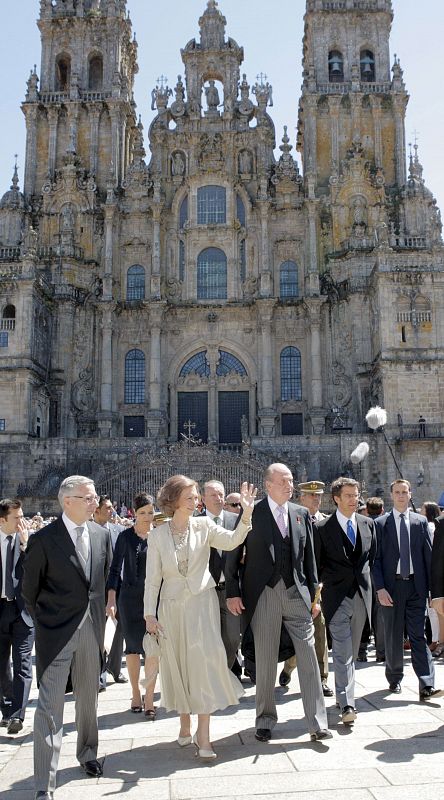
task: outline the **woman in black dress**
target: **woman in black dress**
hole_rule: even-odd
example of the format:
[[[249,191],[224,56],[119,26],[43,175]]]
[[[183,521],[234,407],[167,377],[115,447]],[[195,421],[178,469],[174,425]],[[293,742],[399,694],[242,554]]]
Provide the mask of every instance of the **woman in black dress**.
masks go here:
[[[140,493],[134,499],[135,521],[133,526],[121,532],[117,539],[108,580],[108,593],[107,614],[114,618],[116,610],[116,592],[120,582],[118,610],[121,627],[126,644],[126,664],[132,689],[131,712],[136,713],[144,713],[148,719],[154,720],[155,716],[153,698],[158,668],[158,658],[145,659],[145,676],[151,678],[146,688],[144,702],[141,697],[139,681],[140,675],[140,656],[144,654],[143,639],[146,629],[143,613],[144,590],[148,536],[153,526],[154,510],[154,498],[146,493]]]

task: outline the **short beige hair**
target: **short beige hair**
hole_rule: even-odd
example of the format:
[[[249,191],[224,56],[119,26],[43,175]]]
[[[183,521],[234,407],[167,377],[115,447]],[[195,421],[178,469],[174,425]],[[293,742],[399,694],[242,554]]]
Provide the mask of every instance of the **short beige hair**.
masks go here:
[[[186,488],[195,486],[198,492],[199,490],[198,485],[196,481],[184,475],[179,474],[170,477],[160,489],[157,496],[157,504],[160,510],[169,516],[172,516],[177,507],[180,496],[183,490]]]

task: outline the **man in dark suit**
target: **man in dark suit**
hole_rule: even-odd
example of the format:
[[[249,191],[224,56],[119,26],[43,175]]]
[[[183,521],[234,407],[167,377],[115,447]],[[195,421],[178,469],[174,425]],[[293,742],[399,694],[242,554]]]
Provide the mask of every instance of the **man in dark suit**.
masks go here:
[[[106,662],[100,680],[100,691],[106,690],[106,677],[107,673],[111,674],[115,683],[127,683],[128,680],[121,671],[124,639],[117,612],[116,617],[116,625],[111,647],[106,659]],[[112,553],[114,553],[115,545],[120,532],[125,529],[124,526],[113,523],[112,520],[115,512],[111,501],[108,495],[103,495],[98,497],[98,505],[94,514],[94,521],[106,529],[109,533]],[[118,597],[120,587],[118,587],[116,596]]]
[[[75,697],[77,737],[77,759],[87,775],[95,777],[102,775],[102,766],[97,760],[98,735],[97,714],[97,697],[102,659],[105,622],[104,596],[110,558],[109,534],[90,519],[98,503],[94,484],[88,477],[70,476],[61,483],[58,500],[63,509],[62,516],[33,535],[30,539],[24,565],[23,595],[27,608],[36,624],[36,660],[39,695],[34,723],[34,771],[37,800],[52,800],[63,733],[63,715],[65,688],[70,673]]]
[[[390,487],[393,510],[376,519],[378,547],[377,555],[373,569],[373,578],[384,620],[386,667],[386,675],[390,691],[397,694],[401,692],[401,683],[403,676],[403,646],[404,628],[406,628],[411,647],[412,666],[419,680],[419,700],[425,701],[442,696],[444,692],[434,688],[435,677],[433,660],[425,638],[425,614],[430,582],[432,544],[426,518],[412,511],[409,507],[411,496],[410,482],[397,478]]]
[[[209,564],[209,569],[215,583],[219,602],[222,640],[227,654],[227,662],[229,669],[233,668],[240,642],[240,624],[239,619],[230,613],[227,608],[226,601],[225,562],[226,564],[227,551],[219,551],[215,548],[211,548]],[[237,514],[224,510],[225,496],[225,486],[217,480],[211,480],[204,483],[202,497],[205,507],[202,515],[207,516],[220,525],[229,530],[234,530],[238,518]]]
[[[28,533],[23,517],[22,507],[20,500],[2,499],[0,503],[0,661],[0,678],[2,710],[1,727],[7,727],[8,734],[18,734],[22,729],[32,681],[32,651],[34,640],[34,624],[24,605],[21,589],[24,556],[28,539]],[[12,657],[13,673],[11,677],[10,662],[11,653]]]
[[[353,724],[356,718],[354,690],[355,686],[355,670],[354,663],[357,657],[363,628],[367,616],[371,621],[372,591],[370,569],[376,553],[376,536],[374,522],[365,516],[356,514],[359,500],[359,483],[352,478],[340,477],[333,482],[331,488],[332,496],[337,508],[336,512],[326,519],[315,523],[314,534],[315,548],[319,578],[322,583],[322,606],[325,619],[331,633],[335,680],[336,700],[341,710],[342,722],[347,725]]]
[[[226,566],[226,589],[228,609],[235,615],[243,614],[243,628],[250,626],[253,634],[256,659],[256,738],[262,742],[271,739],[277,716],[274,691],[282,625],[287,630],[296,654],[298,672],[305,715],[312,740],[330,738],[320,676],[315,652],[312,607],[318,583],[314,556],[310,515],[306,509],[290,502],[293,494],[293,476],[287,466],[277,463],[267,468],[264,479],[267,496],[256,504],[252,519],[252,529],[242,546],[228,555]],[[241,586],[238,574],[245,547],[245,553]],[[317,606],[313,613],[320,612]]]

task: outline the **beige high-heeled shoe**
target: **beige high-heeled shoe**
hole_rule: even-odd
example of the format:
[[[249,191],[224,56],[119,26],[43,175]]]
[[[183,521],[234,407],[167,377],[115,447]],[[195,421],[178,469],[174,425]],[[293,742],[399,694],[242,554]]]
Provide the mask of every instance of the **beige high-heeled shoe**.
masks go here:
[[[177,742],[181,748],[191,744],[193,740],[192,739],[191,735],[185,736],[183,736],[183,737],[179,735],[177,739]]]
[[[211,749],[204,749],[200,748],[199,741],[198,743],[197,732],[193,737],[193,742],[197,749],[196,755],[203,759],[208,760],[212,760],[216,758],[217,754]]]

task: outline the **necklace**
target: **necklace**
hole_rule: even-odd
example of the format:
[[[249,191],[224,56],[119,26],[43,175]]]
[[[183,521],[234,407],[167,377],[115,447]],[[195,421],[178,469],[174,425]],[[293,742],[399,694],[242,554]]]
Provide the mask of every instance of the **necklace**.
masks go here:
[[[169,525],[170,530],[173,540],[174,546],[176,551],[181,549],[186,546],[188,541],[189,527],[189,522],[185,531],[180,531],[175,528],[174,523],[170,520]]]

